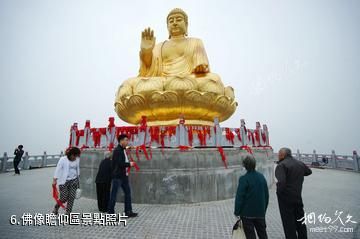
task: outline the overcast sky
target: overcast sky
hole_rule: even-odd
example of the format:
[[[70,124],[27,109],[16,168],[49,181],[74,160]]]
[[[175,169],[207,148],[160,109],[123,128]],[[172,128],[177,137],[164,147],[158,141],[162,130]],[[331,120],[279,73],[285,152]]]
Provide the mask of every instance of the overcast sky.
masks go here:
[[[212,71],[219,74],[225,84],[233,86],[239,105],[234,115],[221,125],[239,128],[241,118],[245,119],[249,128],[255,128],[255,121],[268,124],[271,143],[276,151],[283,145],[306,152],[316,149],[320,153],[330,153],[332,149],[339,153],[351,154],[354,149],[360,150],[360,78],[360,1],[338,0],[264,1],[157,1],[90,1],[0,0],[0,153],[11,152],[19,144],[23,144],[30,154],[39,154],[45,150],[50,154],[58,153],[67,146],[70,125],[77,121],[82,128],[89,118],[93,127],[106,127],[108,116],[116,116],[116,125],[125,125],[115,114],[113,106],[116,88],[126,79],[137,75],[139,64],[138,55],[141,31],[148,26],[153,28],[158,42],[167,39],[166,16],[172,8],[179,7],[185,10],[189,17],[189,36],[202,38],[206,49]]]

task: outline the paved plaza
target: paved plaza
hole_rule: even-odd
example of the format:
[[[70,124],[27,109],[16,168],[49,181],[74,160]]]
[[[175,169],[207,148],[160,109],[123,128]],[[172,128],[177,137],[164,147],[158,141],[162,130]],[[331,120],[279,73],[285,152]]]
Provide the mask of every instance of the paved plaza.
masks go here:
[[[35,214],[40,213],[44,215],[50,213],[54,205],[54,201],[51,196],[51,180],[55,168],[47,168],[24,171],[21,172],[21,176],[14,176],[10,173],[0,174],[0,238],[42,238],[46,239],[55,238],[143,238],[151,239],[164,238],[212,238],[216,239],[231,238],[232,227],[236,219],[233,215],[234,199],[219,201],[193,204],[163,205],[133,204],[134,211],[139,212],[139,217],[128,219],[126,226],[72,225],[59,226],[37,225],[26,226],[10,224],[11,215],[16,215],[17,221],[25,213]],[[316,219],[316,223],[308,226],[308,232],[311,228],[332,227],[335,231],[335,227],[352,228],[354,232],[309,232],[309,238],[360,238],[359,222],[360,218],[360,173],[324,169],[313,169],[313,175],[305,179],[303,194],[306,213],[314,212]],[[266,219],[269,238],[284,238],[275,192],[274,184],[270,189],[270,201]],[[96,200],[82,198],[75,201],[73,212],[84,213],[89,212],[98,213]],[[345,223],[347,214],[354,216],[350,219],[358,223]],[[122,204],[118,203],[115,208],[121,213],[123,208]],[[332,220],[328,223],[319,221],[318,217]],[[344,211],[337,221],[336,211]],[[341,219],[345,226],[341,224]]]

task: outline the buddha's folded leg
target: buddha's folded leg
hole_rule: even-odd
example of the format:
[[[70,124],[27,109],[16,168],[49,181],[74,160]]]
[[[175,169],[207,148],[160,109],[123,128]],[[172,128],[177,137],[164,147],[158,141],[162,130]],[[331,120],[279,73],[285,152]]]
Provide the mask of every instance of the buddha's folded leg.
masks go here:
[[[137,77],[135,81],[134,80],[133,90],[134,94],[143,94],[152,93],[155,91],[163,91],[164,89],[164,77]]]
[[[133,95],[133,85],[135,84],[136,78],[132,78],[125,80],[119,87],[117,91],[116,98],[118,100],[123,100],[127,97]]]
[[[197,82],[195,78],[190,76],[179,77],[177,76],[170,76],[165,78],[164,83],[164,90],[167,91],[180,91],[197,90]]]
[[[220,77],[217,74],[213,73],[206,73],[208,74],[200,75],[196,75],[195,78],[197,79],[198,85],[198,90],[201,92],[209,92],[216,93],[222,95],[224,95],[224,86],[222,82]]]
[[[235,97],[234,91],[233,87],[229,86],[225,87],[225,96],[230,97],[228,98],[234,99]]]

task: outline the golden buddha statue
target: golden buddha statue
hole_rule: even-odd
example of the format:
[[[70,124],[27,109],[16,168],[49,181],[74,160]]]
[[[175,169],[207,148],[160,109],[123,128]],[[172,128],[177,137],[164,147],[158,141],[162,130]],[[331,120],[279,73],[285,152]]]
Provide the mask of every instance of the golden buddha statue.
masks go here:
[[[203,125],[212,125],[216,116],[220,122],[229,118],[234,112],[237,105],[232,87],[225,87],[217,74],[211,73],[207,56],[201,39],[187,37],[188,15],[182,10],[176,7],[167,15],[167,26],[169,34],[169,40],[155,44],[156,39],[154,35],[154,31],[148,28],[143,31],[141,36],[140,63],[139,76],[124,81],[117,91],[115,103],[115,110],[120,118],[128,123],[139,124],[142,116],[146,116],[148,125],[165,125],[178,124],[180,115],[185,118],[186,124]]]

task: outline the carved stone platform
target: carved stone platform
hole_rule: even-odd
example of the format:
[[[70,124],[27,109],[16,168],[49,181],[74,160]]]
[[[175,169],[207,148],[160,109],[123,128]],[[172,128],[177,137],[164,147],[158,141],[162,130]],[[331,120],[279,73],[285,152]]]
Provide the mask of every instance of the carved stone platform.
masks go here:
[[[235,196],[239,177],[247,171],[242,166],[242,160],[249,153],[239,148],[223,148],[226,158],[227,169],[217,148],[198,148],[181,151],[179,149],[159,148],[151,149],[152,157],[149,161],[146,159],[143,152],[139,152],[139,161],[134,151],[131,154],[133,158],[141,169],[139,171],[131,170],[130,176],[130,181],[132,193],[132,199],[133,203],[160,204],[195,203],[209,201],[214,201],[232,198]],[[84,197],[96,199],[96,190],[95,179],[100,162],[104,157],[106,149],[85,149],[82,154],[80,164],[81,178],[80,182]],[[270,186],[274,181],[274,176],[273,165],[274,155],[272,149],[267,148],[253,148],[252,150],[257,162],[257,170],[263,174]],[[123,201],[123,192],[119,189],[118,201]],[[147,152],[150,153],[148,148]]]

